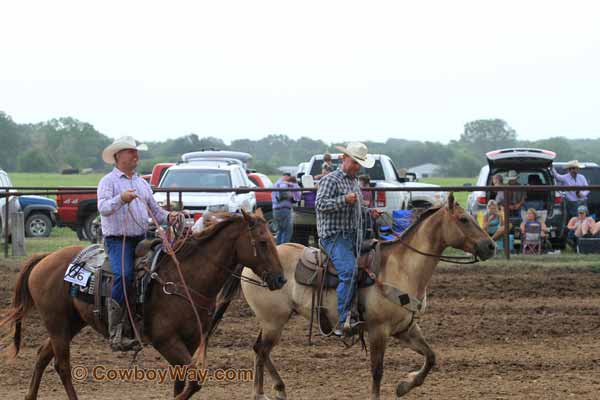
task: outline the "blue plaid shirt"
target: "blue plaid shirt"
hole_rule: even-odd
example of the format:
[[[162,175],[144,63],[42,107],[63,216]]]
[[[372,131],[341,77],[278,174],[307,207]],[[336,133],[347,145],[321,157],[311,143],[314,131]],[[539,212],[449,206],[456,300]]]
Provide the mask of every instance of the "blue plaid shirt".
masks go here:
[[[319,182],[316,201],[317,232],[320,238],[327,238],[341,232],[354,232],[358,228],[355,226],[357,205],[345,203],[345,195],[353,192],[358,194],[359,203],[361,200],[361,192],[358,183],[358,179],[350,176],[343,172],[340,168],[323,177]],[[363,211],[367,208],[363,206]]]

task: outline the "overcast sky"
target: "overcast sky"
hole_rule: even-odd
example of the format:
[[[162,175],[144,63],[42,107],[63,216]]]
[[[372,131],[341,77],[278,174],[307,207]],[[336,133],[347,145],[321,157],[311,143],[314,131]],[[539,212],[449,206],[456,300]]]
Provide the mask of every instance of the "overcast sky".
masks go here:
[[[259,139],[269,134],[285,134],[293,138],[306,136],[328,142],[354,140],[386,141],[389,137],[447,142],[459,138],[465,122],[486,118],[506,119],[521,139],[539,139],[553,136],[600,138],[600,1],[350,1],[161,1],[69,1],[18,1],[2,2],[0,30],[0,108],[22,124],[68,115],[93,124],[99,131],[112,137],[131,135],[140,140],[162,140],[192,133],[218,137],[228,142],[241,138]]]

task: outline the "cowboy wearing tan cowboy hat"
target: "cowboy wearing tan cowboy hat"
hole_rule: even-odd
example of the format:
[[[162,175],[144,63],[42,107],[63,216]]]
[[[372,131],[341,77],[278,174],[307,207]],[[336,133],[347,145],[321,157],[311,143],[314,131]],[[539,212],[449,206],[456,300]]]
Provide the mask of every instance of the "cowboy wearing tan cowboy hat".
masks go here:
[[[362,203],[361,191],[358,182],[357,175],[361,167],[372,168],[376,160],[369,156],[367,146],[358,142],[350,142],[346,147],[336,146],[343,154],[340,168],[322,177],[319,184],[316,201],[317,230],[322,245],[329,255],[338,273],[339,283],[336,290],[337,296],[339,321],[334,333],[339,336],[352,334],[361,322],[357,316],[350,316],[349,324],[345,324],[347,317],[350,313],[354,291],[352,283],[352,278],[356,262],[355,247],[360,228],[356,226],[359,217],[358,213],[364,214],[368,211]],[[375,209],[370,211],[375,219],[382,213]]]
[[[580,174],[579,170],[584,166],[576,160],[571,160],[565,165],[565,169],[569,172],[565,174],[560,174],[553,168],[553,174],[558,183],[567,186],[588,186],[588,182],[584,175]],[[577,216],[577,210],[580,205],[583,205],[587,207],[587,199],[589,194],[589,190],[578,190],[576,191],[572,191],[566,192],[567,215],[568,219]]]
[[[107,164],[114,164],[114,169],[100,180],[97,191],[98,209],[101,216],[101,225],[105,246],[113,273],[113,283],[108,312],[108,320],[111,349],[120,351],[137,350],[138,344],[134,339],[123,337],[130,321],[123,307],[125,297],[122,274],[123,269],[127,286],[127,293],[131,294],[134,275],[134,251],[137,244],[145,238],[149,218],[148,207],[159,223],[164,223],[174,215],[159,207],[154,198],[150,185],[135,172],[139,159],[139,151],[147,150],[146,145],[136,143],[134,138],[128,136],[117,139],[103,150],[102,157]]]

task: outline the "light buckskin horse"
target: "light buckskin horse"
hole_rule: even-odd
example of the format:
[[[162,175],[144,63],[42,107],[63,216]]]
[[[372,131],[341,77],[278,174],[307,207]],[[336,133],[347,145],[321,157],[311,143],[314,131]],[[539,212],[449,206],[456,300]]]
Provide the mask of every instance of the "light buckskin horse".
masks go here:
[[[51,359],[55,357],[55,368],[59,375],[70,400],[77,398],[71,379],[70,352],[70,341],[87,324],[107,337],[107,326],[97,326],[92,311],[93,306],[70,296],[68,284],[63,280],[68,264],[83,247],[72,246],[47,254],[33,256],[23,265],[15,287],[12,312],[0,324],[14,323],[13,342],[15,357],[20,349],[22,322],[30,308],[36,306],[49,335],[38,351],[38,355],[26,400],[36,399],[43,372]],[[266,284],[270,290],[280,289],[285,283],[275,243],[260,209],[256,214],[233,215],[189,239],[177,254],[183,276],[195,302],[201,297],[214,303],[218,293],[237,265],[241,263],[249,266]],[[153,282],[149,299],[144,306],[144,341],[150,342],[171,365],[194,367],[192,358],[201,340],[200,328],[206,336],[211,318],[207,309],[196,306],[203,326],[199,327],[193,309],[184,296],[167,295],[165,291],[172,292],[179,286],[179,294],[183,293],[182,285],[173,260],[165,256],[158,270],[160,280]],[[187,399],[201,388],[201,384],[194,380],[187,381],[177,380],[174,384],[174,394],[177,399]],[[167,287],[160,283],[175,282]]]
[[[378,282],[395,287],[419,300],[425,302],[426,292],[433,273],[444,250],[449,247],[459,249],[485,260],[494,254],[495,246],[491,239],[478,225],[454,200],[453,194],[449,194],[447,205],[425,211],[398,239],[380,244],[381,260]],[[312,288],[300,285],[295,281],[294,273],[304,247],[297,244],[278,245],[279,256],[283,266],[285,277],[289,282],[284,289],[276,292],[269,292],[242,282],[242,289],[246,299],[260,323],[260,330],[254,346],[255,355],[254,400],[269,399],[264,393],[263,383],[265,365],[273,380],[277,400],[287,399],[284,383],[270,358],[270,353],[279,340],[284,326],[295,311],[306,318],[311,318]],[[414,312],[389,300],[383,293],[382,286],[374,285],[359,290],[359,301],[365,308],[365,329],[368,333],[372,376],[371,400],[380,399],[380,385],[383,374],[383,363],[387,337],[393,336],[406,346],[424,356],[424,363],[420,369],[409,374],[408,380],[397,384],[396,395],[401,397],[415,387],[420,386],[435,363],[435,354],[424,338],[419,326],[414,320]],[[338,319],[336,294],[335,289],[328,289],[323,302],[330,325],[334,327]],[[243,275],[249,277],[255,276],[250,269],[244,268]]]

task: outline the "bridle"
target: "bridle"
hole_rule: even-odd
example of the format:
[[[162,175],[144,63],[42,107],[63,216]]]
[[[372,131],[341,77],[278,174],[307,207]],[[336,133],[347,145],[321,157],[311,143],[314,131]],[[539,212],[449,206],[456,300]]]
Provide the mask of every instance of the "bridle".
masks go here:
[[[476,255],[464,256],[446,256],[429,253],[420,250],[414,247],[402,239],[401,235],[396,233],[392,231],[392,235],[396,237],[390,242],[399,243],[412,251],[416,253],[427,257],[438,258],[439,260],[444,262],[462,265],[472,264],[476,263],[480,261]],[[453,219],[458,219],[458,216],[452,216]]]
[[[265,280],[269,272],[264,272],[261,277],[263,281],[249,277],[243,276],[241,273],[241,269],[237,268],[236,270],[229,270],[228,268],[224,267],[233,277],[238,278],[242,281],[256,286],[263,287],[269,287]],[[257,240],[253,234],[253,230],[258,226],[258,223],[252,219],[248,220],[244,219],[247,223],[247,229],[250,239],[250,243],[253,250],[253,255],[258,258]],[[240,272],[236,272],[239,270]]]

